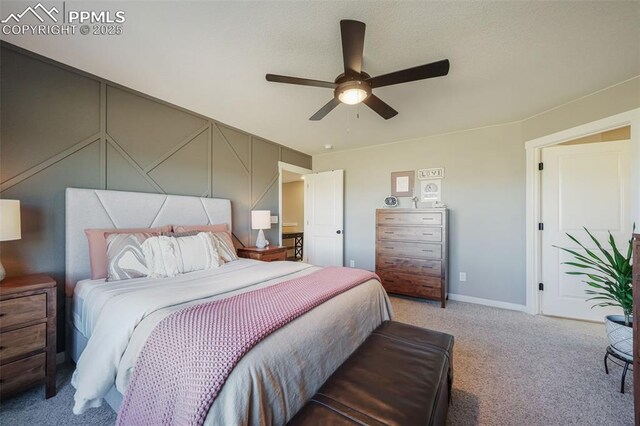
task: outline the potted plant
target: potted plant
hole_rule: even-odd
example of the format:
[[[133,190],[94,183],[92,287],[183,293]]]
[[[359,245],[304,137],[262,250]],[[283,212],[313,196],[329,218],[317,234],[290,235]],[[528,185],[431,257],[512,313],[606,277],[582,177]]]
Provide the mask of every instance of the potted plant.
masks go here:
[[[571,275],[579,275],[587,278],[583,281],[592,288],[585,290],[587,294],[592,295],[587,301],[597,301],[592,307],[616,306],[622,308],[623,315],[608,315],[605,319],[605,325],[610,345],[613,350],[626,358],[632,358],[633,348],[631,319],[633,306],[632,291],[632,240],[630,240],[626,254],[620,252],[611,233],[609,231],[608,246],[609,251],[592,235],[590,231],[584,228],[586,232],[598,249],[597,251],[590,250],[575,237],[567,233],[567,236],[584,250],[585,255],[570,249],[559,247],[558,248],[572,255],[576,261],[563,263],[579,270],[566,272]]]

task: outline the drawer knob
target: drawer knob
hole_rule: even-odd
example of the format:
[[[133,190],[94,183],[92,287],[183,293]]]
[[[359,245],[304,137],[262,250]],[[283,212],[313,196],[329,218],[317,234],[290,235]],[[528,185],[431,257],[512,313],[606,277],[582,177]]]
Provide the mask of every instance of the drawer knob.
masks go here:
[[[0,317],[3,317],[7,314],[4,313],[0,313]]]

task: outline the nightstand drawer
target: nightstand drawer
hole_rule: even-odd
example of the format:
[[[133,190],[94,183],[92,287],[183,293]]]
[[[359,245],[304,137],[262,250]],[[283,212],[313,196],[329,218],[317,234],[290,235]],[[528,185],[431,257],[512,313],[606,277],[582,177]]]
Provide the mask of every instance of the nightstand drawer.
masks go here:
[[[0,334],[0,362],[4,362],[5,360],[44,348],[46,345],[46,324],[43,323],[3,333]]]
[[[0,396],[4,396],[30,387],[43,381],[45,377],[45,369],[46,355],[43,353],[7,364],[0,366]]]
[[[283,252],[265,254],[263,255],[262,256],[260,260],[268,262],[275,261],[282,261],[286,260],[286,251],[281,251]]]
[[[17,325],[44,318],[47,316],[46,293],[0,301],[0,330],[12,326]]]

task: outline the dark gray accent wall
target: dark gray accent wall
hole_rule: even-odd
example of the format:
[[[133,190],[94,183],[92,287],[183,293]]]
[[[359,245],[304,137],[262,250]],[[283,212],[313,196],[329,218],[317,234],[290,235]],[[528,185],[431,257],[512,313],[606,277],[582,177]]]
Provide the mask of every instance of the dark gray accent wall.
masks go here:
[[[66,187],[94,188],[228,198],[232,201],[234,227],[233,234],[240,243],[250,245],[255,237],[250,228],[250,210],[267,208],[277,215],[278,203],[278,160],[311,169],[311,157],[197,114],[45,58],[3,42],[0,52],[0,197],[22,200],[22,240],[2,243],[0,255],[9,275],[39,272],[52,274],[62,286],[64,275],[64,191]],[[277,228],[267,232],[268,240],[277,241]]]

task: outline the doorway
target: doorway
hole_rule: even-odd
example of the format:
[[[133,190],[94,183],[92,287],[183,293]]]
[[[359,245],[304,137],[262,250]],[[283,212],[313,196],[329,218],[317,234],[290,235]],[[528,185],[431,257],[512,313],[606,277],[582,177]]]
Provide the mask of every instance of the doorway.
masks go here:
[[[311,170],[306,169],[286,163],[279,162],[280,206],[280,245],[287,247],[287,260],[294,261],[304,261],[306,258],[304,251],[304,237],[305,233],[304,218],[305,199],[304,180],[304,176],[311,173]]]
[[[572,255],[561,250],[557,247],[568,248],[588,257],[586,251],[569,238],[567,233],[576,238],[592,252],[603,258],[600,248],[594,244],[584,228],[603,243],[603,248],[612,255],[608,242],[610,232],[619,250],[626,252],[632,232],[632,220],[630,200],[631,166],[631,147],[629,126],[541,149],[541,222],[543,226],[541,234],[541,273],[543,288],[541,299],[541,314],[593,321],[602,321],[605,315],[620,313],[618,308],[611,307],[592,309],[593,301],[587,301],[591,296],[584,291],[591,288],[584,283],[584,277],[567,274],[576,270],[575,266],[570,266],[565,262],[575,262]]]
[[[596,237],[601,240],[603,234],[608,236],[606,228],[611,228],[614,237],[624,248],[631,231],[631,222],[640,223],[640,165],[640,108],[531,140],[526,142],[526,243],[527,285],[526,300],[527,312],[602,321],[606,312],[599,310],[590,310],[590,304],[582,299],[583,294],[576,295],[576,289],[585,290],[586,284],[581,287],[570,279],[561,283],[559,278],[566,279],[561,257],[556,251],[555,258],[546,258],[547,266],[551,264],[551,272],[545,269],[546,246],[573,247],[562,240],[553,241],[553,233],[564,236],[567,231],[586,243],[581,225],[599,232]],[[554,307],[547,299],[553,295],[545,294],[550,289],[564,302]],[[586,310],[595,317],[574,312],[570,304]],[[554,168],[557,175],[546,178],[551,180],[545,183],[543,175]],[[582,209],[568,209],[569,204],[583,204]],[[620,142],[622,132],[628,136],[627,142]],[[601,198],[596,194],[606,188]],[[614,216],[618,217],[618,223],[612,222]],[[545,200],[544,191],[551,196]],[[547,208],[555,210],[550,215]],[[617,209],[620,215],[612,214]]]

